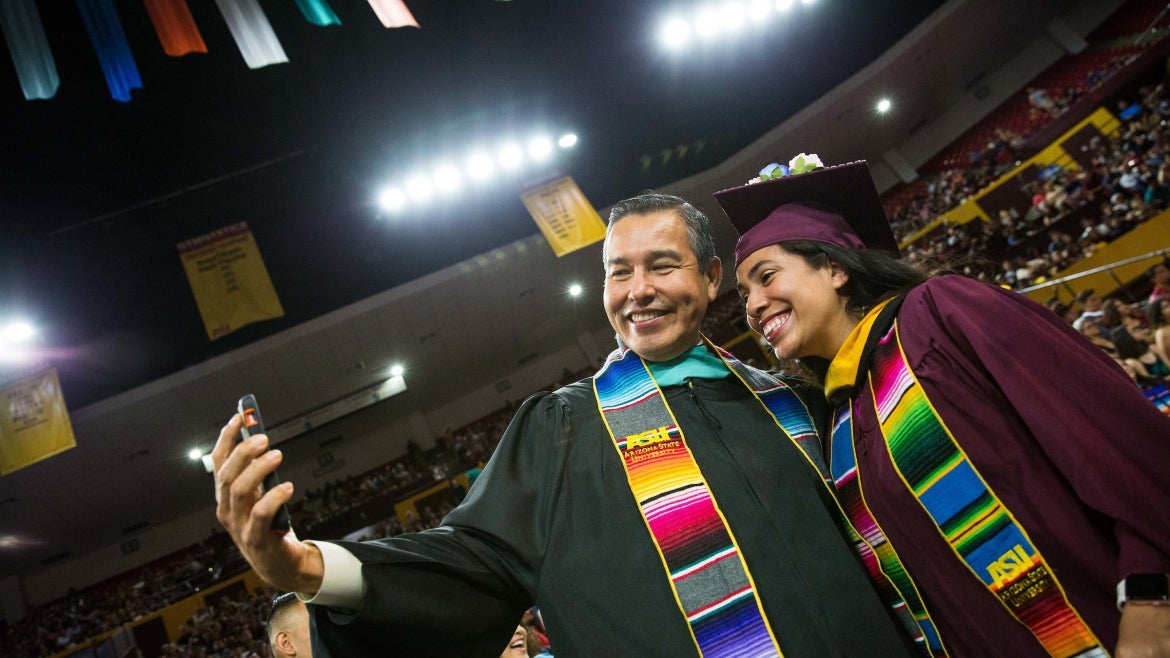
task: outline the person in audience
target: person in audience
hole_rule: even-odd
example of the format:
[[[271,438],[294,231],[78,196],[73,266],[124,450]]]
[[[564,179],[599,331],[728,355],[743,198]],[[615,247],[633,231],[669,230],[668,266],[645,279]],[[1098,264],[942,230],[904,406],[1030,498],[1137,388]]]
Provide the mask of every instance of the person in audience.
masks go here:
[[[1151,266],[1147,272],[1147,276],[1153,284],[1148,300],[1151,304],[1156,301],[1161,300],[1170,300],[1170,259],[1163,259],[1161,262]]]
[[[1079,331],[1084,323],[1089,322],[1095,322],[1104,333],[1108,333],[1111,330],[1101,325],[1101,319],[1104,313],[1102,309],[1103,305],[1103,300],[1096,293],[1094,289],[1087,289],[1079,292],[1076,297],[1076,301],[1080,304],[1082,311],[1080,315],[1073,323],[1073,328]]]
[[[512,631],[523,610],[538,601],[554,647],[565,655],[684,656],[728,650],[745,655],[910,656],[918,650],[873,588],[841,525],[840,510],[826,486],[815,428],[805,404],[817,409],[824,401],[799,398],[792,387],[721,352],[700,334],[700,323],[719,286],[723,269],[714,249],[708,220],[698,209],[678,197],[648,193],[614,205],[603,249],[605,310],[620,343],[595,376],[530,399],[521,406],[475,486],[439,528],[366,543],[305,542],[270,529],[273,513],[293,495],[288,481],[261,495],[259,484],[282,460],[261,434],[237,444],[239,415],[225,425],[214,449],[218,517],[261,578],[309,600],[316,657],[382,656],[388,642],[410,655],[493,655]]]
[[[1170,656],[1170,513],[1170,477],[1170,418],[1158,412],[1116,364],[1044,308],[1017,294],[954,275],[930,276],[899,258],[865,162],[859,162],[726,190],[714,196],[741,233],[736,249],[736,276],[750,327],[766,338],[778,357],[818,367],[831,408],[832,432],[822,440],[838,500],[883,567],[873,572],[877,585],[897,595],[913,613],[936,654],[955,657]]]
[[[274,599],[266,624],[267,634],[274,658],[294,658],[299,657],[312,658],[308,611],[306,605],[292,593],[284,593]]]
[[[1152,333],[1154,343],[1160,354],[1170,355],[1170,298],[1165,299],[1157,299],[1149,302],[1147,314],[1149,328]]]
[[[1099,322],[1109,330],[1109,338],[1117,348],[1117,355],[1137,373],[1141,383],[1153,383],[1165,381],[1170,374],[1170,362],[1154,345],[1154,335],[1146,325],[1146,317],[1139,309],[1113,298],[1105,302],[1102,308],[1103,314]]]

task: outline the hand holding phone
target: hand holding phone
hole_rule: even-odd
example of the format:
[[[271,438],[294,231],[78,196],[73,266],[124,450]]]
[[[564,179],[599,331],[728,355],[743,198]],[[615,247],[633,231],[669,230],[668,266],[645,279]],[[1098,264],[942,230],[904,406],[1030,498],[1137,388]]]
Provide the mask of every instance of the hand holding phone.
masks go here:
[[[246,394],[239,401],[237,409],[243,421],[239,440],[242,441],[254,434],[262,434],[267,433],[254,395]],[[285,505],[281,505],[273,519],[271,527],[281,532],[287,532],[291,527],[291,521],[289,513]],[[262,491],[266,492],[279,485],[280,481],[275,469],[263,479]]]

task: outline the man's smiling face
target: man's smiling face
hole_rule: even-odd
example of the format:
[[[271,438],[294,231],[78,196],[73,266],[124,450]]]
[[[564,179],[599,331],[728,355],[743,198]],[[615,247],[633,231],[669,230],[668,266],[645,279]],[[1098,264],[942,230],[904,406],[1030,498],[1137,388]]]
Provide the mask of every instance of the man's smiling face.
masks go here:
[[[665,361],[679,356],[698,343],[700,324],[709,303],[715,299],[722,273],[718,258],[702,270],[688,240],[686,224],[677,211],[662,211],[646,214],[632,214],[621,218],[613,225],[606,242],[605,308],[610,321],[620,339],[637,354],[650,361]]]

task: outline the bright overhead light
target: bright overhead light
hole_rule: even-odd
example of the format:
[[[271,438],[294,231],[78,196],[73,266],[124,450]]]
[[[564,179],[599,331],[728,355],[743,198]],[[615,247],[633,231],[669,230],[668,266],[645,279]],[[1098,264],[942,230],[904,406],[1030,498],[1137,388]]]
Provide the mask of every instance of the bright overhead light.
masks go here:
[[[528,156],[537,162],[542,162],[547,160],[551,157],[553,150],[552,141],[547,137],[542,135],[532,139],[528,145]]]
[[[475,152],[467,158],[466,172],[468,177],[473,180],[479,182],[490,180],[494,173],[495,165],[491,157],[485,153],[481,152]]]
[[[754,22],[761,23],[771,18],[772,14],[772,0],[751,0],[748,5],[747,10],[748,17]]]
[[[669,50],[679,50],[686,46],[690,39],[691,35],[691,29],[687,22],[681,18],[677,17],[673,17],[664,22],[659,32],[659,37],[660,41],[665,48]]]
[[[421,174],[416,174],[408,179],[406,183],[406,190],[409,197],[417,201],[425,201],[430,197],[433,187],[432,181],[426,176]]]
[[[887,98],[882,98],[877,102],[876,107],[876,111],[883,114],[887,113],[891,108],[891,101]]]
[[[716,9],[709,7],[703,7],[696,12],[693,24],[693,28],[696,35],[703,40],[711,40],[717,35],[721,24],[721,18],[720,14]]]
[[[380,207],[385,210],[391,212],[397,212],[405,208],[407,201],[406,195],[399,187],[390,187],[381,192],[378,199]]]
[[[732,30],[737,30],[743,25],[745,18],[745,11],[741,2],[735,1],[725,2],[720,8],[721,23],[724,28]]]
[[[393,377],[401,377],[404,373],[404,367],[400,364],[395,364],[390,367],[389,373]]]
[[[573,297],[579,297],[583,292],[583,286],[577,283],[572,283],[568,288],[568,294]]]
[[[523,153],[521,149],[514,144],[509,144],[504,146],[499,150],[497,160],[500,166],[507,170],[514,170],[521,166],[523,162]]]
[[[794,0],[776,0],[776,9],[779,11],[786,11],[790,9],[794,4]]]
[[[192,461],[200,461],[202,458],[202,451],[196,448],[192,448],[188,454],[188,458]]]
[[[808,5],[815,4],[813,3],[817,0],[802,0],[802,4]]]
[[[559,138],[558,145],[562,148],[571,148],[578,142],[578,138],[576,134],[572,133],[566,133]]]
[[[449,164],[444,164],[437,166],[433,173],[434,186],[440,191],[449,193],[459,190],[462,184],[462,176],[457,168]]]
[[[14,344],[25,343],[30,341],[37,334],[31,323],[21,320],[11,322],[0,331],[0,341]]]

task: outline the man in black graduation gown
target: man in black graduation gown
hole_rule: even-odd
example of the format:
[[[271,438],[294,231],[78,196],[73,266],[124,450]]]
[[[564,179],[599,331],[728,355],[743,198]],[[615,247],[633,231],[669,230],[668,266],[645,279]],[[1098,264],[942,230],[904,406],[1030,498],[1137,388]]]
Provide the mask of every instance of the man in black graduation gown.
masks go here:
[[[604,254],[606,311],[621,343],[645,363],[676,422],[747,571],[772,641],[765,646],[699,644],[688,600],[667,576],[663,555],[631,487],[632,480],[603,416],[592,378],[528,399],[517,413],[475,487],[437,529],[370,542],[302,542],[291,532],[281,536],[269,528],[272,514],[293,495],[289,482],[260,496],[258,485],[281,459],[259,435],[234,446],[240,420],[234,417],[224,428],[214,451],[219,518],[262,579],[309,601],[315,656],[496,656],[525,609],[538,601],[556,657],[623,656],[896,656],[921,655],[879,599],[839,524],[839,513],[815,465],[700,335],[700,319],[717,294],[722,272],[704,215],[679,198],[649,193],[617,204],[611,213]],[[678,537],[689,535],[685,526],[669,530]]]

